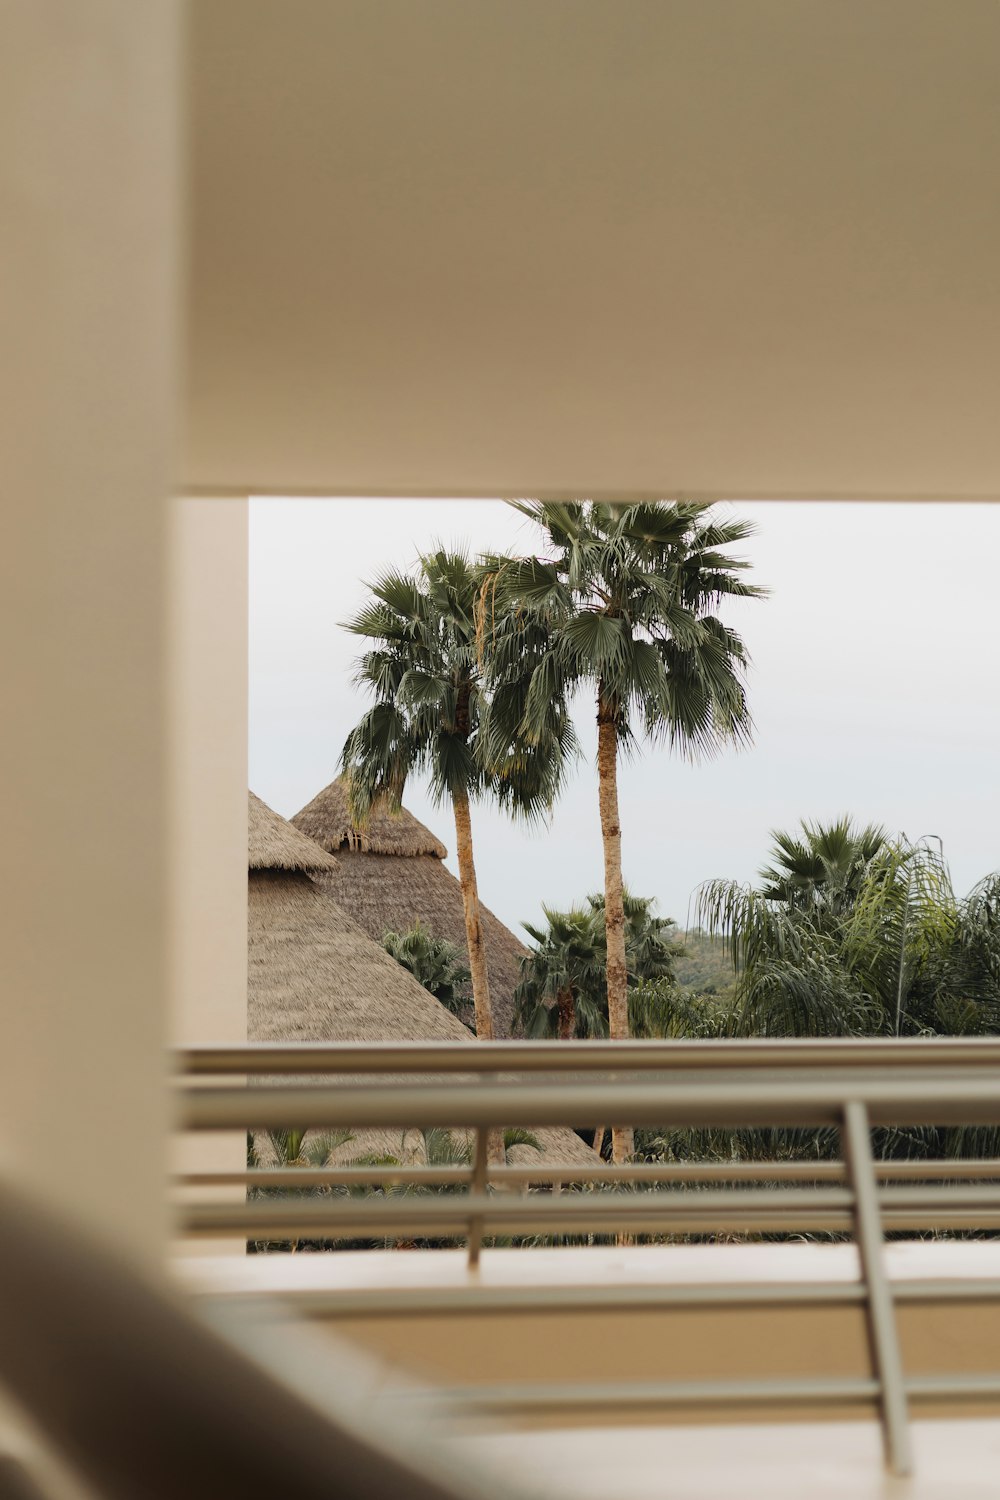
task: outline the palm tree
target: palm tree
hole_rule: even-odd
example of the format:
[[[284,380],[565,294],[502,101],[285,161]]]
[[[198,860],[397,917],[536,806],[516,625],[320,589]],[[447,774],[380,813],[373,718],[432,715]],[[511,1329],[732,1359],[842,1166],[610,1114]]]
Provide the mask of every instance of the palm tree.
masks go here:
[[[548,728],[549,703],[585,686],[594,693],[597,713],[599,806],[604,855],[608,1014],[612,1039],[629,1037],[625,918],[617,777],[619,748],[634,745],[642,735],[665,741],[694,758],[749,739],[751,724],[742,683],[748,656],[741,638],[713,612],[728,597],[758,597],[764,592],[741,577],[748,565],[722,551],[753,533],[747,522],[712,520],[705,505],[659,502],[632,504],[517,502],[544,533],[547,555],[516,561],[489,559],[484,600],[504,599],[547,633],[547,649],[541,652],[526,692],[518,731],[531,743]],[[631,1131],[615,1131],[615,1160],[623,1159],[631,1151]]]
[[[522,960],[521,976],[515,994],[515,1020],[523,1026],[526,1036],[533,1038],[549,1036],[554,1032],[561,1039],[573,1039],[582,1030],[584,1035],[602,1034],[602,1018],[595,997],[605,985],[606,954],[595,927],[593,910],[577,908],[564,912],[543,906],[547,927],[539,928],[527,923],[522,924],[536,946],[529,956]]]
[[[435,937],[429,926],[417,920],[404,934],[388,930],[383,935],[382,944],[386,951],[444,1006],[454,1014],[461,1015],[467,1004],[467,989],[471,976],[460,949],[446,939]]]
[[[516,1015],[529,1037],[557,1036],[561,1039],[608,1036],[607,985],[607,947],[604,896],[597,894],[589,896],[585,907],[562,912],[543,906],[547,928],[523,924],[536,946],[522,962],[521,980],[515,993]],[[628,980],[630,987],[629,1015],[634,1016],[634,985],[673,981],[673,962],[684,950],[675,937],[675,922],[654,915],[654,899],[632,896],[626,889],[623,893]]]
[[[821,908],[833,914],[846,910],[856,898],[867,866],[887,843],[885,828],[872,824],[857,830],[849,817],[845,816],[830,824],[801,820],[801,835],[774,831],[771,835],[775,842],[771,857],[772,863],[761,871],[765,899],[784,902],[791,907]]]
[[[491,734],[490,703],[484,681],[490,659],[477,635],[476,608],[480,590],[480,575],[465,555],[440,551],[421,558],[412,572],[389,571],[372,585],[370,601],[345,627],[372,644],[358,661],[356,680],[375,700],[350,734],[342,751],[342,767],[348,780],[352,814],[361,824],[380,800],[398,810],[410,774],[426,773],[437,801],[452,807],[477,1033],[481,1039],[493,1038],[487,962],[482,933],[471,823],[471,802],[488,794],[517,815],[534,818],[550,807],[575,746],[570,720],[557,700],[550,705],[542,733],[530,744],[516,736]],[[511,624],[495,609],[492,639],[504,650]],[[503,690],[506,702],[515,701],[523,691],[516,672],[510,671]],[[526,640],[523,671],[529,674],[533,664],[532,641]]]
[[[629,985],[673,979],[675,959],[684,955],[684,943],[678,938],[675,920],[655,915],[655,898],[635,896],[623,886],[622,898],[625,921],[625,942]],[[600,943],[606,949],[605,895],[598,893],[587,897]]]
[[[775,835],[778,854],[763,872],[763,889],[723,880],[708,882],[698,894],[698,916],[730,946],[738,974],[734,1019],[743,1034],[824,1036],[994,1031],[1000,1023],[1000,876],[988,877],[963,901],[956,898],[942,851],[928,841],[891,840],[879,829],[856,830],[844,819],[831,830],[804,823],[807,844],[844,851],[829,876],[801,878],[807,861],[787,852],[803,842],[787,835]],[[796,867],[791,883],[777,875],[774,865]]]

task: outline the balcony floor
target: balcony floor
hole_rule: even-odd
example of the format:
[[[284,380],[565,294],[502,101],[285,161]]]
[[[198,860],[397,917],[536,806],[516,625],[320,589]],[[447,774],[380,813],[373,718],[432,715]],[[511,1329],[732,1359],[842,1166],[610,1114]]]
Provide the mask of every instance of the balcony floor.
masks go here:
[[[500,1470],[508,1479],[552,1500],[732,1500],[825,1500],[996,1500],[1000,1470],[1000,1420],[915,1421],[913,1425],[915,1472],[909,1479],[894,1478],[884,1472],[879,1431],[874,1422],[690,1427],[614,1427],[482,1435],[454,1440],[456,1447],[482,1466]]]
[[[742,1500],[932,1500],[994,1500],[1000,1486],[1000,1419],[979,1409],[957,1418],[950,1413],[914,1421],[915,1476],[900,1480],[885,1473],[879,1424],[851,1413],[823,1422],[804,1412],[798,1421],[779,1412],[737,1424],[719,1412],[699,1422],[611,1419],[596,1427],[590,1412],[571,1420],[465,1423],[440,1436],[449,1448],[552,1500],[729,1500],[736,1491]],[[471,1323],[463,1318],[411,1322],[337,1316],[360,1297],[396,1292],[429,1299],[528,1289],[544,1297],[547,1290],[740,1282],[857,1280],[859,1262],[853,1245],[782,1244],[485,1251],[479,1271],[469,1273],[462,1251],[370,1252],[187,1259],[177,1262],[178,1280],[195,1295],[277,1298],[294,1314],[343,1335],[367,1326],[366,1346],[381,1359],[418,1349],[427,1368],[410,1372],[454,1385],[503,1376],[504,1339],[513,1344],[517,1368],[537,1380],[552,1357],[552,1331],[537,1331],[530,1349],[511,1333],[513,1312]],[[887,1270],[897,1287],[913,1279],[998,1279],[1000,1247],[997,1242],[891,1242],[886,1248]],[[995,1369],[998,1345],[995,1307],[947,1305],[922,1341],[932,1369],[944,1355]],[[861,1311],[843,1308],[826,1324],[809,1323],[805,1309],[793,1310],[784,1349],[820,1373],[836,1358],[867,1362]],[[688,1358],[701,1357],[705,1340],[752,1368],[775,1354],[760,1343],[761,1326],[703,1313],[689,1336]],[[637,1358],[650,1357],[662,1370],[664,1350],[678,1354],[677,1324],[656,1332],[654,1312],[639,1312],[651,1350],[633,1340]],[[598,1368],[629,1355],[619,1312],[591,1336]],[[586,1336],[567,1348],[568,1378],[575,1378],[588,1347]],[[782,1336],[770,1313],[764,1343],[780,1344]],[[913,1347],[918,1309],[903,1310]],[[545,1315],[537,1303],[529,1319]],[[846,1320],[859,1323],[850,1338]],[[501,1373],[487,1374],[491,1358]]]

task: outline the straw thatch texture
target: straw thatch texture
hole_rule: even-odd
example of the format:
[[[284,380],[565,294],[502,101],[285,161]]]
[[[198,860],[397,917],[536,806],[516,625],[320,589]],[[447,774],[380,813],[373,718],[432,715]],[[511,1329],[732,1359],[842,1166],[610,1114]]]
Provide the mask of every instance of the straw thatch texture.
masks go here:
[[[248,869],[253,870],[277,870],[307,872],[319,872],[335,870],[337,861],[270,808],[251,791],[248,795]]]
[[[363,832],[352,826],[342,779],[329,785],[290,821],[336,857],[337,869],[323,874],[318,882],[371,938],[379,943],[387,930],[405,932],[418,920],[459,948],[468,961],[461,884],[441,862],[447,851],[440,841],[405,809],[397,816],[384,811],[376,814]],[[500,1038],[511,1034],[515,992],[522,958],[528,950],[488,908],[480,907],[488,967],[495,1033]]]
[[[442,860],[447,854],[445,846],[423,825],[405,809],[393,814],[384,806],[373,810],[363,829],[352,822],[344,778],[338,778],[321,791],[291,820],[294,826],[332,853],[341,848],[367,853],[409,857],[432,856]]]
[[[288,871],[252,870],[249,875],[249,958],[248,1035],[254,1041],[286,1041],[471,1040],[468,1030],[377,944],[361,931],[307,875]]]
[[[253,1041],[452,1041],[459,1045],[476,1045],[469,1031],[339,908],[310,875],[286,864],[248,869],[248,1038]],[[547,1161],[589,1163],[593,1155],[571,1130],[537,1130]],[[251,828],[270,830],[267,849],[276,848],[269,858],[282,856],[270,821],[284,822],[255,798],[251,798]],[[293,839],[284,855],[309,858],[297,845],[309,841],[289,828]],[[249,859],[264,857],[264,851],[252,830]],[[368,1139],[352,1142],[349,1154],[373,1149]]]

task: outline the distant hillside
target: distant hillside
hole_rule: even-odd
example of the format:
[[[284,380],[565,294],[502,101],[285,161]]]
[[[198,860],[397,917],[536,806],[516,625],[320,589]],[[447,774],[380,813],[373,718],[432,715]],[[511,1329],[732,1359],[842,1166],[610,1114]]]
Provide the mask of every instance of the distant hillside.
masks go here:
[[[734,983],[734,972],[731,956],[725,950],[721,939],[711,937],[698,928],[684,934],[682,938],[687,955],[675,960],[675,974],[679,985],[695,993],[714,995],[728,991]]]

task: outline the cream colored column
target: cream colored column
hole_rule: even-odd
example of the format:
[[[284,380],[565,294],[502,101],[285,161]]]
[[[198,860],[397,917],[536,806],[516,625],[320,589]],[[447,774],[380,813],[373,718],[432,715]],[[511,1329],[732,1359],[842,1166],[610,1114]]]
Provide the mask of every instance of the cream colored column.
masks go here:
[[[247,961],[248,538],[248,503],[243,500],[176,499],[171,506],[171,639],[170,822],[172,939],[170,957],[172,1039],[176,1045],[192,1046],[246,1041]],[[245,1136],[228,1134],[185,1139],[175,1157],[177,1166],[195,1171],[244,1170]],[[209,1242],[199,1248],[211,1252],[243,1250],[243,1242]]]
[[[20,1178],[33,1193],[152,1267],[162,1254],[166,1102],[161,1059],[166,1027],[164,610],[166,501],[173,472],[177,258],[178,15],[175,0],[12,0],[3,7],[0,59],[0,621],[0,781],[3,876],[0,909],[0,1172]]]

